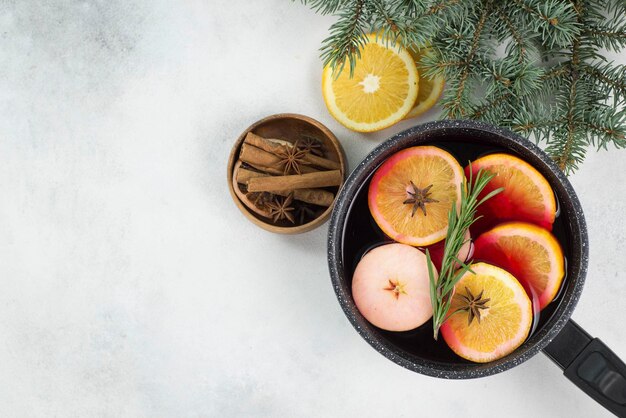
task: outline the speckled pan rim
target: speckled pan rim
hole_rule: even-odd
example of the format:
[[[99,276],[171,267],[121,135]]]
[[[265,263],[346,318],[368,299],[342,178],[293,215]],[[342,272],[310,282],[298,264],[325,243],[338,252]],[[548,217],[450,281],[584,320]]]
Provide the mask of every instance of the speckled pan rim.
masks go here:
[[[390,360],[412,371],[434,377],[452,379],[465,379],[483,377],[502,372],[518,365],[535,355],[553,340],[565,325],[572,314],[582,291],[588,266],[588,236],[582,207],[572,186],[563,173],[538,146],[511,131],[482,122],[461,120],[445,120],[422,124],[408,129],[395,135],[377,147],[361,161],[349,176],[339,193],[331,217],[329,228],[327,253],[331,280],[339,302],[346,316],[357,331],[371,346]],[[488,134],[503,141],[501,145],[521,155],[526,159],[534,159],[533,164],[548,180],[557,193],[562,206],[568,206],[568,212],[575,215],[569,218],[570,230],[579,232],[572,237],[572,270],[574,279],[570,278],[562,301],[546,324],[513,353],[499,360],[484,364],[461,364],[453,366],[424,359],[400,349],[377,336],[373,328],[361,315],[352,301],[350,289],[342,278],[344,273],[343,259],[343,229],[350,206],[359,188],[373,170],[392,154],[406,147],[425,143],[433,139],[428,137],[433,134],[440,135],[447,132],[453,133],[477,131]]]

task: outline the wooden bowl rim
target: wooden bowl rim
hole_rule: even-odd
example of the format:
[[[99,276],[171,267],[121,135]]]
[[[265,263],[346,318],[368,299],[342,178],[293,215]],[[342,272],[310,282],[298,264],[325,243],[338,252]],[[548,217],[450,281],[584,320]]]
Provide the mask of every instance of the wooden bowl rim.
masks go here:
[[[245,217],[256,225],[270,232],[282,234],[297,234],[310,231],[318,227],[329,219],[338,193],[336,194],[332,204],[318,217],[307,223],[291,227],[285,227],[273,225],[263,221],[255,216],[240,200],[234,192],[232,178],[234,165],[237,159],[238,153],[247,133],[270,121],[285,119],[294,119],[303,121],[312,125],[318,129],[330,140],[334,147],[339,161],[342,178],[342,183],[337,187],[340,189],[346,177],[346,160],[343,148],[334,134],[324,125],[318,121],[310,117],[304,115],[291,113],[281,113],[268,116],[254,123],[244,130],[235,142],[231,150],[227,166],[227,179],[229,191],[234,202]]]

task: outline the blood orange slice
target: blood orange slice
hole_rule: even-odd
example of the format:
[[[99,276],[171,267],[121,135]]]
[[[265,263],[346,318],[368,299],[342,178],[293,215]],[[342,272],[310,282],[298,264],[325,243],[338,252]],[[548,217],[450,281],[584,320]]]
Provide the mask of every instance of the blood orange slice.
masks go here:
[[[468,360],[481,363],[496,360],[509,354],[522,344],[530,332],[533,317],[531,302],[520,283],[508,272],[498,267],[484,263],[477,263],[470,266],[473,272],[466,272],[455,287],[455,294],[452,301],[450,312],[456,312],[441,326],[441,333],[449,347],[458,355]]]
[[[476,239],[475,244],[474,258],[497,265],[507,270],[519,280],[529,295],[536,297],[539,303],[539,308],[542,309],[552,301],[558,292],[564,277],[564,257],[559,243],[551,233],[542,228],[532,224],[519,222],[513,222],[500,225],[484,233]]]
[[[502,187],[503,191],[482,204],[478,207],[477,214],[482,216],[472,225],[472,234],[476,235],[500,223],[507,221],[521,221],[533,223],[550,230],[555,219],[556,205],[554,194],[547,180],[533,167],[519,158],[508,154],[497,153],[485,156],[476,160],[471,164],[473,173],[477,173],[480,169],[484,169],[496,175],[481,192],[479,199],[496,189]],[[469,172],[469,165],[465,170],[467,176]]]
[[[456,201],[457,211],[460,205],[463,170],[453,156],[442,149],[432,146],[418,146],[402,150],[390,157],[378,168],[370,183],[368,197],[369,209],[375,221],[388,236],[401,243],[417,246],[427,246],[445,238],[448,224],[448,212]]]

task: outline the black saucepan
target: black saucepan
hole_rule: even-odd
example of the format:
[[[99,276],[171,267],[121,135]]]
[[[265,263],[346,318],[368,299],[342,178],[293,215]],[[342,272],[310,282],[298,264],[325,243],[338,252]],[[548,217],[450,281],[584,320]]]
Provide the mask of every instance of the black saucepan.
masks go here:
[[[618,416],[626,416],[626,365],[606,346],[598,338],[593,338],[570,318],[582,291],[588,264],[588,238],[583,212],[579,201],[569,181],[544,152],[532,143],[512,132],[479,122],[449,120],[423,124],[397,134],[372,151],[349,176],[337,198],[329,227],[328,250],[329,269],[336,295],[346,315],[359,334],[374,348],[389,359],[406,368],[422,374],[443,378],[464,379],[481,377],[501,372],[518,365],[542,351],[564,370],[564,374],[580,388]],[[499,151],[517,155],[538,169],[551,184],[560,206],[554,232],[562,243],[567,264],[564,285],[556,299],[542,311],[535,329],[526,341],[511,354],[499,360],[483,364],[472,363],[455,356],[444,344],[424,337],[432,334],[432,328],[401,333],[388,332],[377,328],[366,321],[356,308],[351,293],[351,282],[355,264],[368,247],[381,240],[381,236],[372,236],[372,219],[362,214],[367,213],[366,191],[371,176],[378,166],[394,153],[406,147],[431,144],[450,149],[457,157],[462,165],[486,152]]]

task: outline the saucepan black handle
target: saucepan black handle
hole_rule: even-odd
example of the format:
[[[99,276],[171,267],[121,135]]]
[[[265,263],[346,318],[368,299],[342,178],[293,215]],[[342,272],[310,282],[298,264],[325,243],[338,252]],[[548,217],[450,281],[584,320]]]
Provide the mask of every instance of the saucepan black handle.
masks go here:
[[[586,393],[607,409],[619,417],[626,417],[626,364],[599,339],[592,337],[577,324],[570,319],[562,330],[544,350],[545,354],[553,360],[564,371],[564,375]]]

